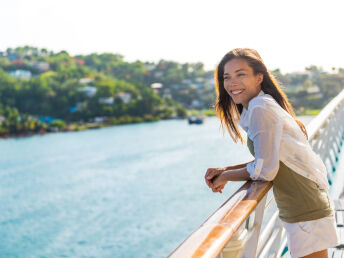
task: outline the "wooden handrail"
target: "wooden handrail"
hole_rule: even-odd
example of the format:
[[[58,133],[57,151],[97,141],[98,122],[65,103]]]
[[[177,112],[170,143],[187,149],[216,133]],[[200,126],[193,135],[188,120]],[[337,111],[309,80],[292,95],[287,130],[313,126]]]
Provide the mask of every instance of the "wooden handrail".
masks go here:
[[[168,257],[174,258],[177,257],[215,257],[220,253],[232,236],[256,207],[260,201],[268,192],[272,186],[272,182],[256,181],[248,181],[241,187],[206,220],[199,228],[188,236]]]

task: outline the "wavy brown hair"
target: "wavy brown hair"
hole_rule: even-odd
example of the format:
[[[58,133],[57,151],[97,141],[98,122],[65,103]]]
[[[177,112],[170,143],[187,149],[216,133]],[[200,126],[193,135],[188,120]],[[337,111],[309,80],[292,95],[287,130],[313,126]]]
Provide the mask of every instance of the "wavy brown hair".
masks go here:
[[[247,48],[236,48],[226,54],[225,55],[217,66],[214,73],[215,83],[215,89],[217,97],[215,106],[215,110],[217,115],[221,121],[221,126],[223,130],[227,129],[232,139],[237,142],[239,138],[243,144],[244,141],[239,131],[237,122],[239,119],[243,109],[242,104],[235,104],[235,103],[226,91],[224,87],[224,80],[223,76],[224,72],[224,67],[227,62],[235,58],[243,59],[247,61],[248,65],[252,68],[255,75],[259,74],[263,74],[263,80],[261,84],[261,88],[264,93],[272,96],[280,106],[290,114],[295,120],[308,140],[308,136],[305,127],[302,122],[297,119],[293,109],[285,93],[281,90],[281,86],[274,76],[268,71],[262,59],[256,50]]]

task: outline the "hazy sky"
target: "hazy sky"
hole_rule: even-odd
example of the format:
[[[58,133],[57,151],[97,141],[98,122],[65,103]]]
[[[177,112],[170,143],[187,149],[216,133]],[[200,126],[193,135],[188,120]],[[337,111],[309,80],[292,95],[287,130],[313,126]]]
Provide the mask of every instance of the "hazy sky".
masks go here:
[[[123,54],[126,61],[157,61],[162,59],[180,62],[203,62],[206,69],[213,69],[225,53],[236,47],[248,47],[258,49],[269,70],[280,68],[283,73],[300,70],[312,64],[322,66],[326,71],[334,67],[344,67],[344,0],[311,1],[299,0],[278,1],[258,0],[251,1],[239,0],[235,1],[171,0],[61,0],[57,1],[47,0],[12,0],[1,2],[0,29],[0,51],[10,47],[29,45],[54,51],[67,50],[71,55],[108,52]]]

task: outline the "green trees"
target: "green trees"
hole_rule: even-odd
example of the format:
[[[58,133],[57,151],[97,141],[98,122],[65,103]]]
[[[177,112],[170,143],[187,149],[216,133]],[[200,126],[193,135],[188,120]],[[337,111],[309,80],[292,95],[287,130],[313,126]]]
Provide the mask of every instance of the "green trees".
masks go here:
[[[337,73],[334,73],[336,69],[332,69],[332,73],[325,72],[322,68],[313,65],[306,67],[304,72],[293,73],[284,75],[278,70],[273,71],[273,73],[282,83],[284,87],[283,87],[289,98],[293,106],[298,114],[309,113],[306,109],[313,109],[320,110],[335,96],[344,88],[344,77],[341,73],[341,68],[339,68]],[[306,112],[297,112],[302,110]]]
[[[33,132],[38,132],[42,130],[46,130],[49,126],[41,122],[35,118],[27,114],[21,115],[16,108],[13,108],[0,106],[0,115],[4,116],[6,118],[5,120],[0,122],[0,135],[22,134],[30,132],[35,133]]]
[[[61,119],[66,123],[85,122],[91,121],[98,117],[107,117],[113,124],[167,119],[174,116],[185,117],[187,113],[185,109],[207,109],[212,108],[215,102],[213,71],[205,71],[202,63],[180,63],[164,60],[157,62],[126,62],[122,55],[109,53],[71,56],[65,51],[54,53],[45,49],[26,46],[7,50],[4,56],[0,56],[0,101],[1,105],[0,116],[6,117],[5,122],[1,117],[2,130],[21,132],[23,127],[30,132],[32,128],[40,128],[40,124],[35,122],[35,117],[48,116]],[[278,68],[272,72],[282,84],[295,109],[306,107],[320,109],[343,88],[344,83],[343,68],[337,69],[338,73],[334,73],[336,69],[330,74],[315,66],[309,66],[305,72],[284,75]],[[33,78],[26,80],[9,76],[9,72],[19,69],[30,70]],[[15,116],[22,118],[19,122],[15,120]]]
[[[7,56],[0,57],[0,101],[5,106],[15,108],[22,114],[30,114],[36,116],[51,116],[62,119],[67,122],[82,121],[86,122],[100,116],[112,117],[116,119],[126,116],[141,118],[145,120],[165,119],[171,117],[175,111],[176,100],[166,101],[162,95],[153,91],[150,86],[151,82],[156,82],[156,78],[151,75],[145,63],[138,61],[131,63],[124,61],[122,55],[106,53],[72,57],[65,51],[54,53],[47,50],[25,46],[25,47],[7,50]],[[160,62],[161,67],[168,75],[161,80],[174,83],[183,78],[182,70],[179,64],[171,62]],[[33,77],[28,80],[17,79],[9,77],[8,71],[19,69],[28,69],[33,72]],[[47,63],[50,71],[41,71],[36,68],[40,62]],[[10,59],[10,55],[19,60],[20,65],[13,63]],[[95,94],[86,94],[84,89],[89,90],[95,89]],[[176,68],[170,71],[165,69],[167,66]]]

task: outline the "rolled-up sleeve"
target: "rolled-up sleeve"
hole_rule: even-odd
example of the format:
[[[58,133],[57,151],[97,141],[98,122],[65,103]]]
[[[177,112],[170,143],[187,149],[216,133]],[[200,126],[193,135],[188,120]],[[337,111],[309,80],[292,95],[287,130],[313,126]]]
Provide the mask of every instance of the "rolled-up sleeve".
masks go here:
[[[248,136],[253,142],[255,155],[255,160],[246,165],[247,170],[253,180],[257,180],[272,181],[275,177],[279,169],[279,149],[282,136],[283,124],[282,118],[272,110],[271,111],[261,106],[257,106],[252,109],[250,113],[250,118]]]

